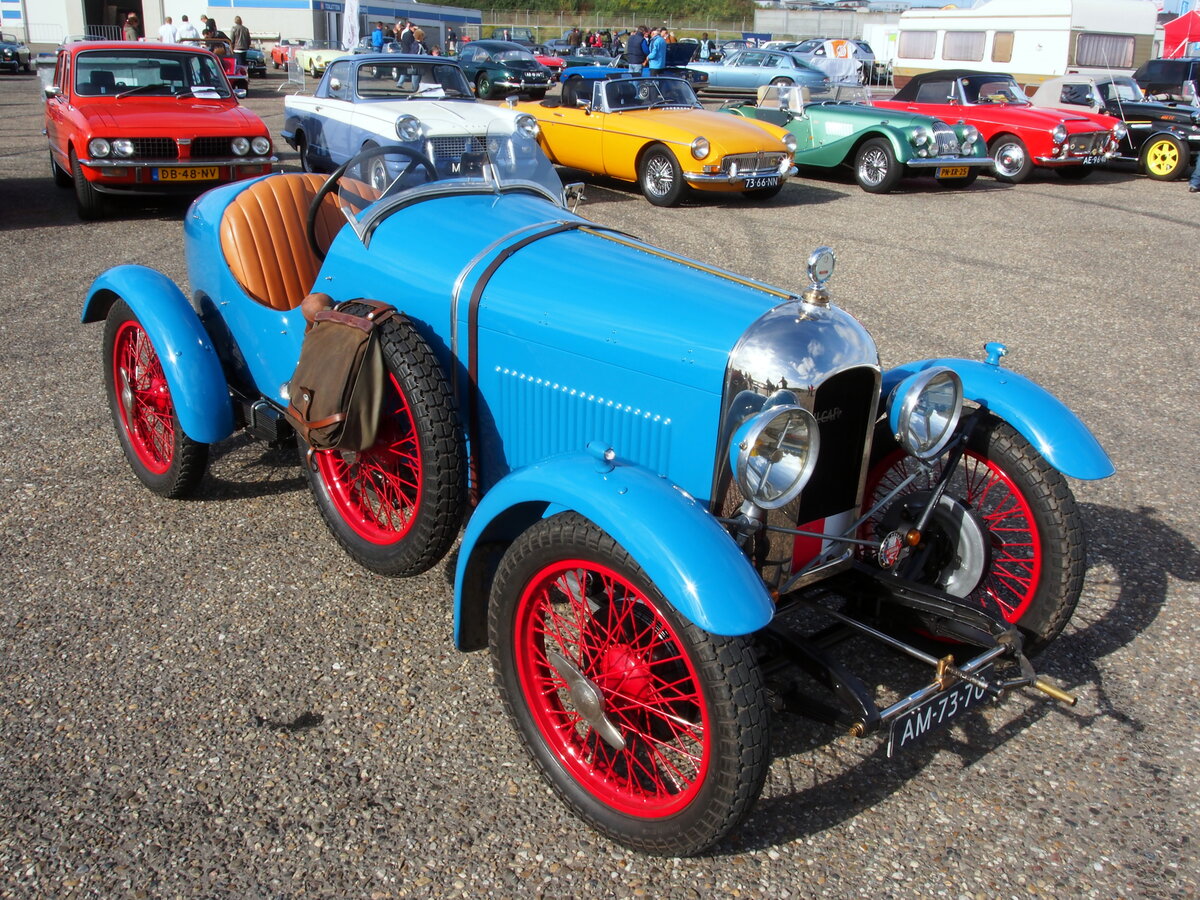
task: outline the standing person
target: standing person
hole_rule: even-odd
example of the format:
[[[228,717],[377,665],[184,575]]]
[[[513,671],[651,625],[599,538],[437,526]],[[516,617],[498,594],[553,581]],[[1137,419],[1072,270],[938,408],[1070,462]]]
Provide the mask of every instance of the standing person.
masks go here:
[[[163,43],[176,43],[178,40],[178,31],[172,23],[172,17],[167,16],[159,30],[159,40]]]
[[[428,48],[425,42],[425,32],[418,26],[414,26],[412,33],[413,39],[411,53],[422,55],[428,54]]]
[[[235,16],[234,24],[231,30],[231,44],[237,64],[244,67],[246,64],[247,54],[250,47],[250,32],[243,24],[240,16]]]
[[[138,18],[135,14],[131,13],[126,18],[123,28],[123,38],[127,41],[139,41],[139,35]]]
[[[571,54],[576,56],[581,43],[582,37],[578,27],[574,27],[570,32],[567,39]]]
[[[370,43],[372,51],[376,53],[382,52],[383,46],[383,22],[376,21],[370,36]]]
[[[181,22],[177,32],[177,38],[179,41],[190,40],[199,40],[200,34],[195,25],[190,22],[186,14],[181,17]]]
[[[639,26],[629,37],[626,48],[626,56],[630,73],[635,76],[640,76],[646,61],[648,50],[648,45],[645,37],[644,26]]]
[[[666,66],[666,59],[667,51],[666,47],[667,41],[664,33],[665,29],[655,28],[652,33],[647,56],[647,61],[650,76],[661,76]]]
[[[415,37],[413,31],[413,24],[409,21],[405,21],[403,29],[399,37],[402,53],[409,54],[414,53],[414,43]]]
[[[714,43],[711,41],[707,32],[702,33],[698,51],[700,61],[711,61],[714,53]]]
[[[457,50],[457,35],[454,28],[448,26],[446,30],[445,40],[446,42],[446,52],[452,56]]]

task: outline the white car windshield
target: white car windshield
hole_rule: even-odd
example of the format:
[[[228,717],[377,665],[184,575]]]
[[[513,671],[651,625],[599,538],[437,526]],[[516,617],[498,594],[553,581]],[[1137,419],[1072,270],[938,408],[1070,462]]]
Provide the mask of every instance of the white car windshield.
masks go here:
[[[356,89],[360,98],[369,100],[440,99],[456,99],[473,100],[473,93],[461,69],[456,65],[436,62],[434,57],[428,62],[406,62],[393,64],[363,65],[358,68]]]

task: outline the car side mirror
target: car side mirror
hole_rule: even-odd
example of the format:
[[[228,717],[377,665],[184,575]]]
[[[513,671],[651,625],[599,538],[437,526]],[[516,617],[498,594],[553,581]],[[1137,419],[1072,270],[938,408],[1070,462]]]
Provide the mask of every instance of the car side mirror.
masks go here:
[[[341,90],[342,86],[341,80],[335,77],[330,79],[329,86],[330,91],[334,91],[335,92]]]
[[[584,182],[573,182],[564,186],[564,195],[568,209],[574,214],[580,204],[584,199]]]
[[[50,85],[45,87],[44,92],[46,98],[50,99],[59,97],[62,95],[62,91],[60,87],[56,85]]]
[[[591,101],[587,100],[579,100],[578,103],[579,107],[586,113],[584,114],[590,115],[592,111],[592,105]]]

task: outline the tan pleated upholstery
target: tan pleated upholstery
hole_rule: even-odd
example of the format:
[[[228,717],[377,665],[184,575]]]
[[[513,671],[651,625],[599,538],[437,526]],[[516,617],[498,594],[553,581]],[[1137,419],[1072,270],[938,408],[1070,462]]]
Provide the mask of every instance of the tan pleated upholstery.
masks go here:
[[[321,264],[307,241],[306,226],[309,207],[324,179],[320,174],[287,173],[269,177],[256,182],[240,193],[227,209],[221,222],[220,235],[222,253],[234,277],[251,298],[273,309],[283,311],[297,307],[313,286]],[[317,223],[317,240],[326,249],[346,221],[337,204],[337,194],[335,190],[323,200]]]

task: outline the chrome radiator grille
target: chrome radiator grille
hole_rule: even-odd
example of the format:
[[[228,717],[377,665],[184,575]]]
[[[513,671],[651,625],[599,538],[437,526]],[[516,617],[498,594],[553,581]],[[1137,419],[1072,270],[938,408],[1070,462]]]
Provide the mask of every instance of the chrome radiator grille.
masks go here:
[[[732,166],[736,163],[738,175],[751,175],[760,173],[777,174],[786,154],[773,152],[759,152],[746,154],[733,154],[723,157],[721,163],[722,171],[727,174],[731,172]]]
[[[1078,156],[1101,155],[1105,150],[1109,136],[1108,132],[1100,131],[1100,132],[1075,134],[1070,136],[1068,140],[1069,151],[1070,155]]]
[[[475,136],[445,136],[429,138],[426,142],[427,154],[433,159],[456,159],[460,157],[466,152],[480,152],[484,150],[483,139]]]

